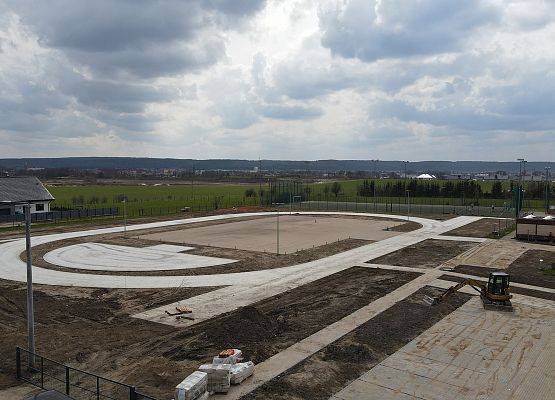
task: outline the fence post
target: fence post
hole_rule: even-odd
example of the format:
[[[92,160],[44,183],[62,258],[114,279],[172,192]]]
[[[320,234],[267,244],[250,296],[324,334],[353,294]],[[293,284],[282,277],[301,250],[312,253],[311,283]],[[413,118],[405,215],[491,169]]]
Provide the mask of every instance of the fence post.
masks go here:
[[[19,381],[21,378],[21,351],[20,347],[16,347],[16,376]]]
[[[99,378],[97,375],[96,380],[96,399],[99,400],[100,398],[100,385]]]
[[[65,366],[65,381],[66,391],[66,395],[70,396],[70,371],[68,366]]]
[[[44,359],[41,355],[40,360],[41,358],[41,388],[44,389]]]
[[[133,386],[130,387],[129,400],[137,400],[137,395],[136,388]]]

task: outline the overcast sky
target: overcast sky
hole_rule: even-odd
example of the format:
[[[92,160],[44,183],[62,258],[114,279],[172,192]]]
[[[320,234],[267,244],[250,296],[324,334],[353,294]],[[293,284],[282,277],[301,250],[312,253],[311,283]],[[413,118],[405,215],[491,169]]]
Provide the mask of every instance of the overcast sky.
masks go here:
[[[459,160],[513,160],[523,156],[530,160],[555,161],[555,0],[437,0],[251,1],[227,0],[150,1],[0,0],[0,158],[45,156],[137,156],[191,158],[360,159]]]

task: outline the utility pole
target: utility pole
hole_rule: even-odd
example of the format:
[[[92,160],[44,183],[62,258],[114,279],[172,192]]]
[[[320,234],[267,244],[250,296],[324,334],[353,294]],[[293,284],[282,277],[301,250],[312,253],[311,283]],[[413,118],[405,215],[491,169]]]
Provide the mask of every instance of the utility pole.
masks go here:
[[[29,364],[29,368],[34,368],[35,356],[34,358],[35,349],[34,326],[33,282],[32,279],[32,265],[31,242],[31,205],[27,203],[24,207],[25,216],[26,246],[27,270],[27,313],[28,335],[28,349],[30,353]]]

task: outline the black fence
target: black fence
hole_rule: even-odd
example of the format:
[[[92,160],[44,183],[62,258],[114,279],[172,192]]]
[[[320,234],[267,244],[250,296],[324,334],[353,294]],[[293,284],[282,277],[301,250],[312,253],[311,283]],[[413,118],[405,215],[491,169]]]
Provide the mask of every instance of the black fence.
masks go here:
[[[71,367],[67,365],[57,362],[17,346],[16,351],[16,373],[18,379],[46,390],[55,390],[76,400],[155,400],[157,399],[138,392],[135,387]]]
[[[116,207],[111,207],[109,208],[98,208],[92,209],[88,208],[84,209],[62,210],[56,210],[48,212],[36,213],[31,214],[31,222],[55,222],[76,219],[90,219],[100,217],[114,217],[119,215],[119,209]],[[17,214],[15,215],[0,215],[0,223],[21,223],[25,221],[25,216],[22,214]]]

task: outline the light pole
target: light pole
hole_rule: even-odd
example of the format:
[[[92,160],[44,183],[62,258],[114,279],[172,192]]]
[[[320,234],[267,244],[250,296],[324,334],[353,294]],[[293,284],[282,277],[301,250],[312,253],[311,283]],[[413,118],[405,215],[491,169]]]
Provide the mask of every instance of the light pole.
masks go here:
[[[276,206],[276,254],[279,255],[280,253],[280,221],[279,216],[280,218],[280,213],[279,206],[285,204],[283,203],[274,203]]]
[[[277,209],[277,214],[276,233],[276,254],[279,255],[280,253],[279,234],[279,214],[280,216],[279,210],[279,206]]]
[[[124,233],[126,233],[127,229],[127,221],[126,204],[126,199],[124,196],[124,199],[122,201],[123,205],[124,217]]]
[[[549,175],[550,167],[545,167],[545,193],[545,199],[546,215],[549,214],[549,196],[550,188]]]
[[[518,220],[520,213],[521,202],[522,186],[522,178],[523,164],[526,162],[524,158],[520,158],[516,160],[519,161],[519,181],[517,191],[518,189],[517,202],[517,203],[515,207],[515,237],[518,238]]]
[[[27,279],[27,314],[28,336],[28,349],[30,353],[29,364],[29,368],[34,368],[34,363],[35,359],[34,355],[35,351],[34,326],[34,314],[33,293],[32,270],[31,238],[31,205],[29,204],[24,205],[26,236]]]
[[[410,221],[410,190],[406,190],[407,202],[407,220]]]

